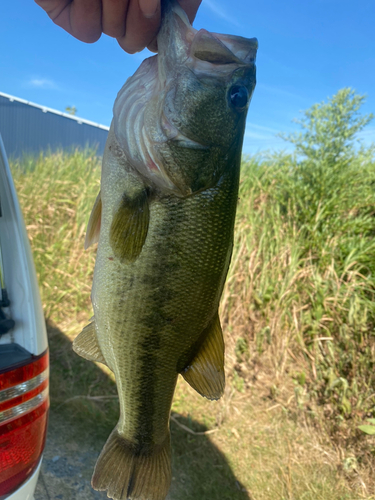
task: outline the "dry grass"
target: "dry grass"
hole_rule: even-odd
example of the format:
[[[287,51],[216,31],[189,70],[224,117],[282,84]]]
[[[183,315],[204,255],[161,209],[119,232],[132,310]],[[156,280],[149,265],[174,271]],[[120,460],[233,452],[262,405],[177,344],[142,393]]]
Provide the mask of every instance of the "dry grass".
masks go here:
[[[83,245],[87,223],[93,204],[100,187],[100,159],[96,156],[95,151],[88,150],[83,152],[77,150],[71,154],[61,152],[36,158],[29,158],[11,166],[15,179],[17,190],[33,251],[34,260],[40,285],[45,316],[53,319],[66,331],[76,330],[77,323],[86,318],[91,307],[90,298],[91,285],[95,260],[95,249],[84,250]]]
[[[177,389],[173,409],[186,418],[190,417],[204,423],[207,428],[218,431],[209,436],[211,442],[224,453],[237,478],[251,500],[334,499],[353,499],[353,492],[360,498],[367,498],[357,486],[352,489],[340,471],[342,460],[327,438],[323,439],[306,424],[292,420],[286,407],[269,399],[264,379],[253,385],[243,393],[236,390],[232,383],[228,384],[225,396],[221,401],[215,403],[207,402],[198,396],[181,380]],[[290,401],[290,408],[294,406]]]

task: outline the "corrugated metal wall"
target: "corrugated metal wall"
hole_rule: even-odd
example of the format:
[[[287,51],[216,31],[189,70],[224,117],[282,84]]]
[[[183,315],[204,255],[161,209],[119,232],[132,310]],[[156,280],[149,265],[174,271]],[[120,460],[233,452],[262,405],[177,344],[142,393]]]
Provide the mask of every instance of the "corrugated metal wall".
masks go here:
[[[59,148],[73,148],[77,146],[83,147],[87,145],[96,146],[99,156],[103,153],[108,131],[106,127],[92,124],[84,120],[81,121],[75,117],[71,118],[39,106],[25,103],[9,96],[0,95],[0,130],[8,157],[18,157],[25,153],[37,154],[43,150],[55,150]]]

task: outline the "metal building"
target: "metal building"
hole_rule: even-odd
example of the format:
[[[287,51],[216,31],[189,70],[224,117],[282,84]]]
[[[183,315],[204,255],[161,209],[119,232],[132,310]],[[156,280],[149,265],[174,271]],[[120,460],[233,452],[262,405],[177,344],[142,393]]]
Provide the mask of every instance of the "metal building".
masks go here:
[[[8,157],[18,157],[24,154],[38,154],[42,151],[55,150],[59,148],[70,149],[76,147],[95,146],[99,155],[103,154],[109,128],[93,122],[49,108],[0,92],[0,131]]]

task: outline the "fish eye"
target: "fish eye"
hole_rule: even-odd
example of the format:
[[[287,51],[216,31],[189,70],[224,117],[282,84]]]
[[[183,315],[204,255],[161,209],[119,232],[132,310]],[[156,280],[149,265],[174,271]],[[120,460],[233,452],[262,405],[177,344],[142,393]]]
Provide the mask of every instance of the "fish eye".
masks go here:
[[[249,99],[249,94],[248,89],[244,86],[234,85],[236,86],[231,87],[229,91],[229,100],[231,105],[238,110],[241,110],[246,107],[247,104]]]

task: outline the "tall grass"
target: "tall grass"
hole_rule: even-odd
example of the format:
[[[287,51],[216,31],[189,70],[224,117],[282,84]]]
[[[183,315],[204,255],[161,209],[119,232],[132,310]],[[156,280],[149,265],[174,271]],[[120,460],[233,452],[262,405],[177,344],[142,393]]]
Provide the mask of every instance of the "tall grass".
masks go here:
[[[33,251],[35,265],[41,289],[43,305],[46,317],[51,318],[66,328],[69,324],[74,329],[80,315],[84,317],[90,309],[90,302],[89,298],[95,258],[95,250],[84,251],[83,245],[88,218],[100,186],[100,160],[93,150],[77,151],[70,153],[61,152],[25,158],[11,165],[16,186]]]
[[[226,326],[237,346],[233,363],[254,361],[266,350],[273,366],[275,382],[289,369],[299,386],[305,389],[306,402],[310,399],[330,405],[330,411],[341,417],[363,416],[375,410],[373,396],[375,381],[374,370],[375,336],[375,277],[372,270],[375,260],[375,247],[373,239],[375,228],[375,193],[368,189],[368,182],[375,174],[375,161],[368,161],[363,169],[356,168],[356,182],[354,186],[345,175],[339,178],[337,188],[340,193],[334,213],[321,222],[320,232],[297,219],[296,208],[300,194],[288,168],[284,170],[285,158],[281,155],[260,164],[253,160],[244,164],[237,221],[234,256],[224,295],[222,311]],[[333,199],[322,198],[312,223],[322,212],[327,214]],[[353,191],[362,191],[363,195],[357,197]]]
[[[287,372],[291,373],[296,385],[295,396],[300,407],[312,408],[311,403],[324,405],[330,423],[339,436],[344,432],[351,438],[358,437],[354,426],[369,416],[375,416],[375,266],[375,147],[354,147],[354,134],[369,122],[371,118],[357,115],[363,98],[349,89],[343,89],[327,103],[316,105],[305,113],[304,134],[291,137],[296,147],[295,155],[276,153],[260,160],[252,159],[243,164],[234,257],[225,292],[222,311],[229,331],[236,333],[232,338],[236,344],[234,362],[242,373],[241,362],[253,367],[263,352],[267,351],[275,383]]]

